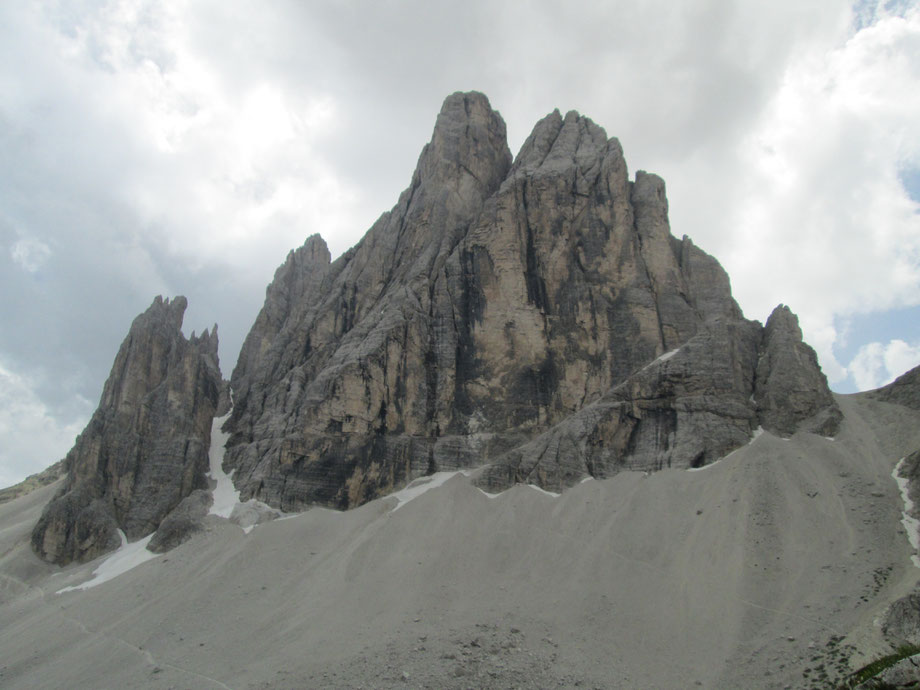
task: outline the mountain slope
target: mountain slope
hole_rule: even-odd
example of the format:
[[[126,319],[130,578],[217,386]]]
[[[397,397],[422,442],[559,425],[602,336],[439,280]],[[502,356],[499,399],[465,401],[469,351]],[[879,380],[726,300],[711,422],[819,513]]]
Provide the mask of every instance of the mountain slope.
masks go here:
[[[97,588],[58,595],[53,592],[85,580],[94,565],[73,565],[62,572],[37,560],[29,550],[29,532],[47,488],[0,506],[0,588],[4,687],[244,688],[351,687],[584,687],[827,687],[849,667],[888,650],[875,623],[889,602],[911,589],[920,572],[910,561],[912,551],[899,523],[902,504],[891,473],[897,459],[920,442],[920,412],[854,395],[837,399],[845,416],[835,441],[801,432],[786,440],[766,432],[722,461],[698,471],[623,472],[607,480],[582,483],[555,498],[523,485],[490,499],[460,475],[391,512],[396,500],[383,498],[346,513],[316,508],[292,518],[260,525],[248,534],[227,521],[211,517],[208,529],[181,546]]]

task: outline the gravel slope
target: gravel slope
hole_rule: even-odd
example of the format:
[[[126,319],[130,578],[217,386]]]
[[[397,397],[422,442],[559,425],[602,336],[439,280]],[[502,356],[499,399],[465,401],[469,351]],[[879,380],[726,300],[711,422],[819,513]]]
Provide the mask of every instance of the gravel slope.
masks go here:
[[[850,667],[887,649],[874,622],[891,600],[908,592],[919,578],[900,519],[903,505],[891,473],[899,458],[920,446],[920,413],[862,396],[840,396],[845,421],[836,441],[802,433],[787,441],[766,433],[719,463],[696,472],[624,473],[606,481],[587,481],[556,498],[522,485],[491,499],[459,475],[393,511],[395,499],[382,499],[345,514],[319,509],[259,526],[249,534],[222,518],[210,516],[209,529],[182,546],[91,590],[54,594],[64,587],[86,581],[99,562],[60,569],[41,563],[28,549],[29,532],[56,484],[0,506],[0,686],[7,688],[286,688],[323,687],[440,688],[825,687]]]

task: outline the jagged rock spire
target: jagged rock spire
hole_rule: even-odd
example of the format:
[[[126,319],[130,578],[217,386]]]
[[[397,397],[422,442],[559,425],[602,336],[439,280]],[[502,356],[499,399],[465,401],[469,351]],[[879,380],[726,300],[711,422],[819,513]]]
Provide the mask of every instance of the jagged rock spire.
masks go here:
[[[231,380],[237,405],[227,427],[232,433],[226,460],[244,497],[255,497],[287,510],[316,502],[343,508],[357,505],[424,473],[491,462],[514,463],[507,451],[556,428],[593,402],[656,399],[656,413],[630,402],[633,422],[608,428],[582,424],[571,442],[605,447],[603,463],[582,451],[576,473],[607,474],[619,467],[705,464],[747,440],[760,421],[753,396],[761,326],[745,321],[731,295],[729,279],[716,260],[670,232],[664,181],[641,171],[631,183],[620,143],[579,113],[554,111],[539,122],[512,163],[505,141],[505,124],[481,93],[457,93],[445,99],[429,144],[423,149],[409,188],[356,247],[334,262],[300,260],[314,255],[318,240],[311,239],[279,268]],[[653,359],[692,342],[697,343],[676,358],[663,378],[635,379]],[[565,472],[544,462],[538,482],[565,483]],[[494,476],[533,480],[514,469]],[[699,358],[717,358],[719,366],[700,366]]]
[[[135,319],[118,353],[94,415],[65,459],[67,474],[62,492],[48,505],[32,533],[33,548],[42,558],[62,565],[72,561],[87,561],[120,545],[119,529],[131,540],[149,535],[178,504],[194,490],[206,488],[211,423],[219,403],[223,386],[219,370],[217,328],[187,340],[180,331],[188,300],[180,296],[171,301],[158,296],[147,310]]]

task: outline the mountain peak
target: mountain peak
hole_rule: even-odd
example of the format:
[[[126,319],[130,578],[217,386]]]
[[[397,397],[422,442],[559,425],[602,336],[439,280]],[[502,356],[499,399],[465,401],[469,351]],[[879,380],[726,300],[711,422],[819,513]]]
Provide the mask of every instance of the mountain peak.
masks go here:
[[[473,195],[486,196],[494,191],[506,174],[511,161],[511,154],[507,144],[506,125],[498,111],[493,110],[486,95],[476,92],[457,92],[446,98],[437,117],[430,143],[422,150],[412,187],[422,184],[438,186],[448,184],[456,186],[461,196]]]
[[[205,489],[211,422],[218,408],[223,387],[217,362],[217,329],[187,340],[180,331],[187,298],[165,299],[158,295],[148,309],[136,318],[118,352],[97,410],[65,459],[68,474],[61,492],[46,508],[31,537],[34,550],[45,559],[63,565],[73,561],[87,561],[120,545],[119,529],[132,541],[152,533],[172,510],[195,489]]]
[[[621,144],[583,114],[555,110],[537,123],[512,165],[504,121],[482,93],[448,95],[408,188],[356,246],[333,262],[323,238],[313,234],[279,266],[232,374],[233,406],[225,461],[244,500],[254,498],[286,511],[316,504],[352,508],[430,473],[492,464],[484,479],[490,487],[526,480],[559,490],[586,476],[604,477],[621,470],[702,466],[747,442],[759,425],[786,436],[805,426],[833,434],[839,414],[811,349],[802,343],[795,315],[780,307],[765,327],[746,320],[732,297],[728,277],[715,258],[671,234],[664,180],[640,170],[630,183]],[[201,482],[210,421],[221,402],[215,333],[186,341],[179,332],[187,300],[159,298],[135,321],[118,357],[97,414],[73,452],[67,502],[37,529],[36,550],[59,563],[96,552],[72,549],[62,555],[56,543],[75,530],[72,515],[92,506],[91,524],[119,525],[132,539],[148,533]],[[138,466],[109,466],[123,451],[96,451],[134,439],[145,448],[179,434],[193,451],[172,463],[184,468],[168,496],[142,478],[159,473],[157,458],[132,449]],[[152,427],[143,416],[169,402],[154,418],[171,427]],[[130,436],[137,425],[155,437]],[[168,410],[184,410],[182,420],[169,417]]]
[[[537,123],[512,166],[503,121],[485,96],[475,93],[454,93],[445,100],[409,187],[355,248],[329,266],[310,266],[303,280],[291,280],[292,254],[277,274],[232,376],[235,404],[225,465],[235,470],[242,499],[255,498],[287,511],[313,503],[352,508],[424,474],[492,463],[489,485],[525,479],[559,489],[586,475],[605,476],[626,466],[641,469],[704,465],[748,441],[760,422],[753,398],[762,326],[745,320],[732,297],[728,277],[713,257],[670,233],[665,185],[661,178],[641,171],[631,184],[620,143],[580,113],[554,111]],[[580,439],[591,446],[574,466],[561,439]],[[683,353],[666,366],[650,365],[676,349]],[[537,471],[523,459],[532,451],[544,458]],[[834,406],[828,394],[817,405]],[[794,428],[802,415],[785,420]]]

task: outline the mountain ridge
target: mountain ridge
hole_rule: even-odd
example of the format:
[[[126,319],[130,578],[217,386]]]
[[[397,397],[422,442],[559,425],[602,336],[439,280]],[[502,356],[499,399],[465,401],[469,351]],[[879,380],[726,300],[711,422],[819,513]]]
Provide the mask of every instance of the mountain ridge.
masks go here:
[[[504,123],[481,93],[448,96],[409,187],[357,246],[329,265],[326,245],[314,235],[281,266],[231,379],[236,404],[226,430],[232,432],[225,461],[243,494],[289,511],[315,502],[345,509],[386,493],[421,475],[502,460],[510,452],[599,399],[661,355],[726,322],[749,324],[718,332],[748,344],[722,343],[723,352],[746,350],[744,371],[731,374],[738,400],[728,419],[748,418],[736,432],[679,456],[684,464],[710,461],[747,441],[757,426],[757,408],[776,398],[761,384],[754,404],[755,354],[763,337],[744,317],[731,295],[728,276],[711,256],[670,234],[664,181],[640,170],[631,183],[620,143],[589,119],[571,110],[563,117],[558,110],[539,121],[512,162],[506,146]],[[814,391],[776,430],[788,435],[806,418],[834,405],[813,352],[792,366],[793,378],[805,375]],[[301,291],[297,303],[314,305],[277,328],[269,324],[284,309],[294,286]],[[652,430],[635,431],[667,438],[676,428],[677,409]],[[766,330],[784,333],[791,346],[802,341],[796,321]],[[554,471],[535,480],[557,490],[571,473]],[[648,470],[661,466],[662,444],[657,442],[644,461]],[[580,472],[607,474],[617,462],[590,462]],[[617,456],[622,459],[634,429],[650,426],[636,417]],[[684,400],[698,407],[697,419],[712,413],[712,404]],[[825,431],[832,433],[838,413],[829,412]],[[304,262],[299,257],[319,253],[324,262]],[[758,378],[766,383],[773,371],[764,364]],[[490,473],[492,489],[503,472]],[[386,266],[376,253],[388,248]],[[509,482],[522,476],[506,471]],[[775,386],[788,392],[790,381]]]
[[[764,326],[744,318],[722,267],[688,238],[671,236],[664,180],[640,170],[630,182],[621,144],[592,121],[574,111],[554,111],[538,122],[514,159],[508,148],[504,122],[484,94],[456,93],[444,100],[429,143],[423,148],[409,186],[355,247],[333,261],[323,238],[313,234],[279,266],[231,375],[232,409],[217,365],[217,331],[187,340],[180,333],[186,298],[158,299],[134,323],[118,355],[95,416],[69,456],[66,489],[48,507],[32,534],[38,555],[57,563],[90,559],[120,544],[119,529],[132,541],[165,527],[156,544],[180,543],[205,513],[210,426],[217,413],[230,409],[223,463],[244,502],[251,499],[288,513],[316,505],[351,509],[432,473],[487,466],[477,481],[492,492],[523,481],[557,492],[587,477],[604,478],[624,470],[701,467],[746,444],[761,427],[786,437],[803,428],[833,436],[841,415],[792,311],[780,305]]]
[[[0,626],[6,631],[1,682],[12,687],[440,687],[683,687],[826,687],[894,644],[920,642],[917,531],[920,482],[919,367],[878,392],[833,396],[791,309],[779,304],[764,325],[744,318],[722,267],[688,238],[671,236],[665,181],[641,170],[630,181],[620,142],[574,111],[546,115],[512,160],[501,117],[481,93],[449,95],[407,188],[357,245],[334,261],[320,235],[312,235],[278,267],[228,383],[220,377],[216,328],[186,339],[180,331],[187,300],[158,298],[131,324],[93,418],[64,462],[65,477],[0,505]],[[212,504],[216,481],[223,483],[219,510]],[[109,560],[87,564],[118,546]]]

